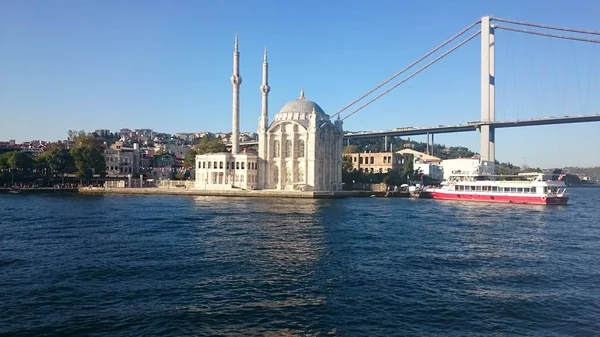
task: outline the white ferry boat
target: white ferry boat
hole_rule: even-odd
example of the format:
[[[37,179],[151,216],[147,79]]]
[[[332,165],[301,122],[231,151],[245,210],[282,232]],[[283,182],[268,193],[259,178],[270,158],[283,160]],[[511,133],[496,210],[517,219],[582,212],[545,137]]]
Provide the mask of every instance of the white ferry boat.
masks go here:
[[[506,203],[549,205],[564,205],[568,203],[569,197],[566,191],[566,185],[562,180],[564,174],[558,175],[535,173],[524,173],[514,176],[470,174],[455,173],[442,183],[440,187],[430,188],[426,190],[433,199]]]

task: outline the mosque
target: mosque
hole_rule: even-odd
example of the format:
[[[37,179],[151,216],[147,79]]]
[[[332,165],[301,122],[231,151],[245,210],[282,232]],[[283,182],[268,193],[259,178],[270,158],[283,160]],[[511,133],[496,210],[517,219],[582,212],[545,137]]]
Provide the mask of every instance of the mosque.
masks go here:
[[[254,154],[239,151],[239,122],[240,104],[239,93],[241,82],[238,43],[236,35],[233,56],[233,72],[231,79],[233,88],[231,153],[211,153],[196,156],[196,175],[195,188],[205,190],[268,190],[291,191],[339,191],[342,186],[342,161],[343,129],[341,120],[331,121],[329,117],[318,104],[305,98],[303,89],[300,96],[284,105],[274,117],[273,122],[269,124],[268,107],[268,96],[269,92],[267,52],[265,48],[260,90],[262,95],[262,107],[258,127],[258,153]]]

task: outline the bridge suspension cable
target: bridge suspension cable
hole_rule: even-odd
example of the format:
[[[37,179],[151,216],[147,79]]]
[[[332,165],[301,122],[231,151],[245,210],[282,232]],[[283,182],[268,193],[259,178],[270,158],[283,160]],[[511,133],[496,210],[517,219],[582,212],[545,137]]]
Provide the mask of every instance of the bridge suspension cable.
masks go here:
[[[543,36],[562,39],[580,41],[592,43],[600,43],[600,39],[593,39],[581,37],[562,35],[555,34],[530,30],[521,29],[510,27],[495,25],[494,28],[523,33]]]
[[[442,48],[462,35],[481,22],[481,20],[477,20],[448,39],[441,44],[410,64],[409,65],[381,83],[374,88],[344,107],[340,110],[331,116],[333,118],[357,103],[397,77],[404,73],[411,68]]]
[[[387,90],[377,96],[345,116],[342,120],[343,121],[372,103],[399,86],[429,67],[446,56],[462,46],[474,38],[478,36],[481,32],[479,29],[476,33],[470,36],[457,45],[450,49],[427,64],[411,74],[407,77]]]
[[[577,33],[595,35],[600,35],[600,31],[592,30],[586,30],[573,28],[563,27],[548,25],[532,23],[514,20],[508,19],[503,18],[491,17],[491,20],[501,22],[525,26],[547,29],[564,31]]]

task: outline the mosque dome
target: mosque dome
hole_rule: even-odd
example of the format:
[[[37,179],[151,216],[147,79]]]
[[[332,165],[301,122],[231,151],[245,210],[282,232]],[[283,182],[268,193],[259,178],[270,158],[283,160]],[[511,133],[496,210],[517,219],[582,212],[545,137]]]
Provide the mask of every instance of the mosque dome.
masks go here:
[[[304,94],[304,90],[302,90],[298,99],[287,102],[275,116],[274,119],[276,121],[292,120],[299,121],[308,121],[311,114],[317,114],[318,120],[329,120],[329,117],[320,106],[316,103],[310,100],[305,99]]]

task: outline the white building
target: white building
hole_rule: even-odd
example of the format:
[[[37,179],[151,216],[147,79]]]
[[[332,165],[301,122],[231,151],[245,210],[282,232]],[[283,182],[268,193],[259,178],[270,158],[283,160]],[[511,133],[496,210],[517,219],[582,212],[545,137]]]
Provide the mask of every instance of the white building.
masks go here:
[[[239,88],[242,81],[239,72],[239,59],[238,42],[236,37],[234,50],[232,83],[233,87],[233,99],[232,152],[200,155],[196,156],[196,188],[213,190],[234,189],[264,189],[287,190],[322,191],[341,190],[342,176],[342,149],[343,131],[341,119],[331,123],[329,117],[317,103],[305,99],[303,89],[299,98],[289,102],[275,115],[273,123],[269,124],[268,111],[268,94],[270,90],[268,83],[268,65],[266,48],[264,54],[262,84],[260,88],[262,95],[262,108],[258,130],[258,155],[239,152]]]
[[[495,166],[493,162],[480,162],[480,159],[476,158],[459,158],[455,159],[442,160],[441,165],[443,169],[443,176],[444,180],[448,179],[450,175],[455,174],[494,174]]]

